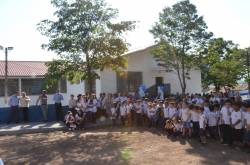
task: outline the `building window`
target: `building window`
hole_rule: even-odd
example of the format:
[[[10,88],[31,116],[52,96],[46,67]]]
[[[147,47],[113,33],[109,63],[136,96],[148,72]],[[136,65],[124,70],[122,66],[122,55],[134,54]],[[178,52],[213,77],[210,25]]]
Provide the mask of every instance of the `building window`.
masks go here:
[[[139,88],[139,87],[142,83],[142,72],[124,72],[122,73],[117,73],[117,91],[120,92],[136,92]]]
[[[22,86],[21,90],[27,93],[27,95],[36,95],[40,94],[43,88],[44,82],[44,80],[42,79],[22,79],[21,82],[21,86]]]
[[[37,79],[22,79],[21,81],[22,87],[22,91],[26,92],[29,95],[39,95],[44,88],[45,90],[45,80],[41,78],[39,79],[35,78]],[[65,93],[67,92],[67,83],[66,79],[63,79],[59,81],[58,85],[55,85],[47,89],[46,89],[48,94],[52,94],[55,93],[58,88],[60,88],[60,92]]]
[[[13,95],[17,91],[19,90],[18,85],[18,79],[8,79],[8,96]],[[5,81],[4,79],[0,79],[0,96],[4,96],[4,81]]]

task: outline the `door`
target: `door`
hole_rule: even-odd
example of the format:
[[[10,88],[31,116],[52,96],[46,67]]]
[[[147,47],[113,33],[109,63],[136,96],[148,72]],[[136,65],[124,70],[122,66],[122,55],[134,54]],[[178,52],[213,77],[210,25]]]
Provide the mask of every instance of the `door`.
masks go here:
[[[156,77],[155,79],[155,83],[156,87],[159,86],[163,85],[164,84],[163,79],[163,77]]]

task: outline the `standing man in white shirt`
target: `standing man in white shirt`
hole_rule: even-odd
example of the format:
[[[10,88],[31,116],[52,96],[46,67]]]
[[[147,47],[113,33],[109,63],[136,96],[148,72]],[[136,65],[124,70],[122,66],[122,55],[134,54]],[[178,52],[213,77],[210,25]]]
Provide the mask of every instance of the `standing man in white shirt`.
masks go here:
[[[61,102],[64,100],[63,96],[60,92],[58,89],[55,95],[54,93],[53,100],[55,102],[55,106],[56,116],[57,121],[62,121],[63,119],[62,104]]]
[[[22,91],[21,96],[19,100],[20,104],[20,106],[19,106],[21,111],[23,114],[23,120],[24,122],[28,122],[29,120],[29,106],[30,98],[25,94],[27,93],[23,92]]]

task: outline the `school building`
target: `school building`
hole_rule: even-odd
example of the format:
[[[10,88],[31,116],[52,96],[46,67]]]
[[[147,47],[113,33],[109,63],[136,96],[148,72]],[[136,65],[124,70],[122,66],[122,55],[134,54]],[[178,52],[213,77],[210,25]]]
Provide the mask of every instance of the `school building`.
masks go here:
[[[126,92],[131,93],[137,91],[140,85],[144,85],[150,92],[156,92],[156,87],[159,85],[163,85],[167,88],[165,92],[174,94],[181,93],[181,88],[177,76],[174,72],[166,72],[164,68],[159,67],[150,52],[153,46],[144,49],[129,53],[124,56],[127,58],[127,66],[122,74],[114,72],[110,69],[106,69],[98,72],[100,78],[95,81],[93,88],[97,95],[100,93],[109,93]],[[42,120],[42,116],[39,107],[35,106],[36,101],[44,86],[44,79],[47,69],[45,62],[37,61],[8,61],[8,96],[12,95],[16,91],[25,91],[31,99],[30,107],[30,111],[33,121],[38,121]],[[64,97],[63,106],[67,105],[70,94],[76,95],[85,92],[85,83],[83,81],[78,84],[72,84],[64,79],[62,79],[57,85],[48,90],[48,102],[50,105],[50,117],[52,121],[54,119],[52,102],[53,93],[59,88]],[[8,115],[7,111],[9,106],[5,103],[4,92],[4,85],[5,65],[4,61],[0,61],[0,122],[5,120]],[[197,69],[193,69],[190,74],[191,79],[187,81],[187,93],[202,93],[201,78],[201,71]]]

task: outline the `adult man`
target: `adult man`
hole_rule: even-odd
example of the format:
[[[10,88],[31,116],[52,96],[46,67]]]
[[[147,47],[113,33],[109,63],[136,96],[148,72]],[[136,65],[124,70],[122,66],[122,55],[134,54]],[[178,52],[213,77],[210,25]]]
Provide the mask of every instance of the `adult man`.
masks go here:
[[[58,89],[55,95],[54,93],[53,100],[55,102],[55,106],[56,116],[57,121],[59,121],[63,120],[62,108],[62,104],[61,103],[64,99],[62,93],[61,95],[59,90]]]
[[[48,97],[46,93],[46,90],[43,90],[42,93],[38,98],[36,102],[36,104],[37,106],[40,101],[40,105],[42,112],[44,120],[46,123],[48,120],[48,102],[47,104]]]
[[[23,114],[23,118],[24,116],[23,120],[24,122],[28,122],[29,118],[29,106],[30,98],[25,94],[27,93],[23,92],[21,94],[20,100],[19,98],[20,104],[20,109]]]
[[[8,101],[8,105],[10,106],[11,111],[11,115],[9,119],[9,123],[11,122],[13,117],[14,117],[16,123],[19,123],[19,113],[18,109],[19,103],[19,99],[18,95],[19,97],[19,92],[17,91],[16,93],[11,96],[10,97]]]

